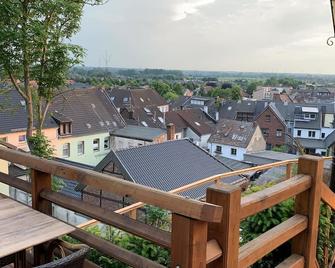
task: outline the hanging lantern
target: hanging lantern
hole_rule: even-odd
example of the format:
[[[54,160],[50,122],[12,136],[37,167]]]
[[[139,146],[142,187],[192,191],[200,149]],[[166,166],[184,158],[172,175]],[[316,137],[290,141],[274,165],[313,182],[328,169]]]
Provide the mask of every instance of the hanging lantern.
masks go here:
[[[330,0],[331,9],[332,19],[333,27],[334,35],[328,38],[327,43],[330,46],[334,45],[335,33],[335,9],[334,11],[335,4],[335,0]]]

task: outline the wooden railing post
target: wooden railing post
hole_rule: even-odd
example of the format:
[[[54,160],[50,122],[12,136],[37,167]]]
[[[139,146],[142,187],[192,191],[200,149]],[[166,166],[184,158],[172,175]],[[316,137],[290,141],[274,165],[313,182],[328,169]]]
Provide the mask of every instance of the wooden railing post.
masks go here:
[[[37,170],[31,169],[31,176],[32,198],[32,208],[42,212],[48,215],[52,215],[52,206],[50,202],[41,198],[40,194],[44,189],[51,190],[51,184],[52,182],[51,175],[47,173],[41,172]],[[38,245],[33,247],[34,253],[34,265],[39,265],[45,262],[43,250],[43,245]]]
[[[50,202],[41,198],[40,194],[44,189],[49,190],[51,190],[51,175],[47,173],[41,172],[37,170],[32,169],[31,171],[31,175],[32,197],[32,208],[40,211],[46,214],[51,215],[52,213],[52,207]]]
[[[304,256],[305,260],[305,268],[315,268],[316,251],[317,247],[318,230],[321,196],[321,189],[323,181],[323,175],[324,163],[323,158],[307,155],[300,158],[298,162],[298,174],[304,174],[312,176],[312,181],[310,190],[304,192],[296,196],[295,201],[295,213],[307,216],[308,218],[308,228],[303,232],[292,240],[292,254],[298,254]]]
[[[216,239],[221,247],[223,254],[220,258],[209,264],[207,267],[210,268],[218,267],[223,268],[227,268],[238,267],[239,245],[240,229],[240,217],[241,195],[241,191],[239,187],[226,184],[221,184],[208,188],[207,191],[206,202],[218,205],[223,206],[223,215],[221,223],[208,223],[208,240]]]
[[[286,180],[290,179],[292,176],[292,171],[293,163],[290,163],[286,165]]]
[[[173,213],[172,216],[172,229],[171,246],[172,264],[171,268],[206,268],[206,259],[207,237],[207,222],[197,220],[186,217]]]

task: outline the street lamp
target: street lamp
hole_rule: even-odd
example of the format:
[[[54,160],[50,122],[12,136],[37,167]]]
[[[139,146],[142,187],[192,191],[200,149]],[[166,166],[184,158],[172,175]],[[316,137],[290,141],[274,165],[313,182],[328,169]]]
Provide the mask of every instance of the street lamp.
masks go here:
[[[327,40],[327,44],[330,46],[334,45],[335,33],[335,12],[334,14],[335,10],[334,11],[335,4],[335,0],[330,0],[331,10],[332,17],[333,29],[334,35],[328,38]]]

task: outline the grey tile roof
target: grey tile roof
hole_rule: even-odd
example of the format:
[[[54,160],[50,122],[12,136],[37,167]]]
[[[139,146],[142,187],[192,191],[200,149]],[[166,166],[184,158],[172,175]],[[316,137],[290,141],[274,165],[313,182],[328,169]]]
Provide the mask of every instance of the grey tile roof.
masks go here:
[[[252,158],[253,160],[255,157],[258,161],[255,163],[260,164],[259,159],[264,159],[264,164],[269,162],[267,161],[270,160],[272,161],[270,162],[282,161],[284,160],[295,159],[298,157],[297,155],[285,153],[266,150],[267,151],[262,151],[258,152],[250,153],[245,154],[244,156],[247,161],[253,162]]]
[[[326,147],[328,148],[333,145],[335,144],[335,129],[333,132],[326,137],[325,142]]]
[[[88,135],[98,133],[109,132],[122,127],[126,125],[123,119],[113,104],[105,94],[104,90],[93,88],[87,88],[83,89],[75,89],[64,93],[56,98],[50,108],[51,115],[54,115],[57,120],[72,120],[72,135],[75,136]]]
[[[298,138],[296,138],[304,148],[321,149],[325,149],[327,148],[324,140],[316,139]]]
[[[25,107],[24,101],[17,91],[8,87],[7,86],[4,90],[2,86],[2,91],[0,88],[0,133],[8,133],[20,131],[25,131],[27,126],[27,113]],[[57,124],[48,116],[45,122],[45,128],[57,128]]]
[[[161,136],[161,135],[166,133],[166,131],[161,129],[155,128],[146,127],[129,125],[125,127],[124,128],[115,130],[110,133],[113,136],[128,138],[146,141],[153,141],[156,137]]]
[[[102,172],[110,166],[114,162],[120,169],[125,178],[136,183],[159,189],[164,191],[168,191],[191,183],[204,178],[218,174],[228,172],[233,170],[222,162],[212,156],[202,149],[186,139],[182,139],[156,144],[118,151],[111,151],[98,165],[95,170]],[[200,198],[205,195],[205,191],[209,184],[202,187],[182,193],[183,196],[187,196],[193,198]],[[225,182],[230,183],[241,179],[241,177],[235,176],[224,180]]]
[[[219,144],[245,148],[248,146],[250,141],[256,130],[257,125],[252,122],[247,122],[225,119],[223,119],[218,122],[214,133],[210,137],[208,141],[210,143],[215,143]]]

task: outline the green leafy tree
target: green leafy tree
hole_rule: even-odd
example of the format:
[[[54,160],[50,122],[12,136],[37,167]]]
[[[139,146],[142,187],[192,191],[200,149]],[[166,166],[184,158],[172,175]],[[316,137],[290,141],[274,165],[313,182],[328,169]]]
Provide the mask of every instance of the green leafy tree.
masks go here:
[[[34,126],[36,126],[37,134],[41,133],[48,109],[52,100],[63,88],[67,74],[70,67],[81,62],[84,51],[80,46],[69,43],[70,38],[80,30],[80,22],[85,4],[101,4],[103,0],[50,0],[46,1],[38,0],[0,0],[0,68],[4,71],[11,81],[14,87],[26,102],[27,116],[27,138],[32,137]]]

